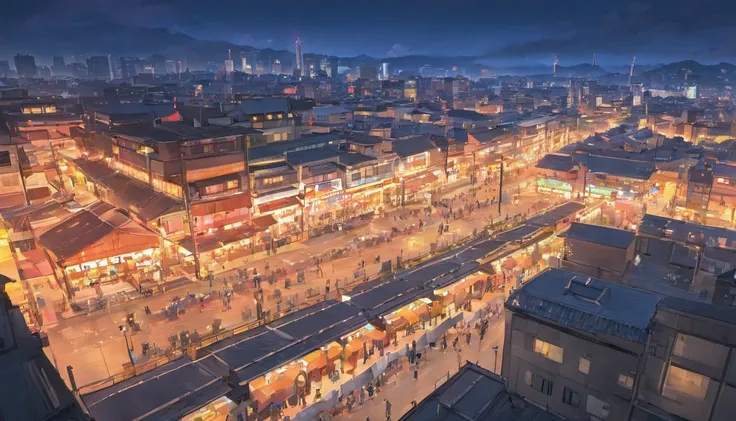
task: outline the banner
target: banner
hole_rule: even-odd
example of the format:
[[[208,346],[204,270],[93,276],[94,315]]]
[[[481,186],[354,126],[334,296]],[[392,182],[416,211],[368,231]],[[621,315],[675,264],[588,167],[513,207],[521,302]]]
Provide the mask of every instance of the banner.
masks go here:
[[[385,356],[383,357],[382,357],[371,366],[371,371],[373,374],[373,378],[378,378],[386,369],[388,365],[388,360],[386,356]]]
[[[360,389],[360,388],[365,386],[374,379],[372,371],[370,369],[364,371],[358,375],[349,380],[342,385],[340,389],[340,396],[346,396],[352,392]]]
[[[309,421],[316,420],[321,413],[328,411],[338,404],[338,390],[333,390],[327,394],[319,401],[303,409],[292,418],[292,421]]]
[[[429,343],[435,342],[450,328],[456,324],[463,319],[464,313],[460,312],[455,315],[455,316],[447,318],[435,328],[427,333],[427,339]]]

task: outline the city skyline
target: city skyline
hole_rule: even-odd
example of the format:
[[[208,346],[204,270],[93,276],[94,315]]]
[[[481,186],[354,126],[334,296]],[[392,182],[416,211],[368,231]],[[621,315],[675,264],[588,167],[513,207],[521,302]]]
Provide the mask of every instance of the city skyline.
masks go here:
[[[564,63],[588,62],[594,53],[600,65],[623,64],[635,53],[642,64],[694,59],[708,63],[732,60],[736,53],[731,22],[736,20],[736,7],[722,0],[706,0],[698,5],[699,13],[693,14],[690,2],[655,0],[598,5],[572,0],[553,5],[534,0],[522,9],[515,5],[490,6],[476,0],[462,0],[453,4],[451,11],[462,14],[462,18],[455,23],[440,6],[412,1],[396,6],[381,1],[358,18],[328,1],[299,5],[278,10],[276,5],[265,5],[252,10],[240,3],[226,2],[227,14],[218,9],[203,9],[195,3],[185,2],[133,0],[119,12],[113,1],[103,0],[96,2],[80,2],[62,6],[54,2],[41,2],[24,10],[11,9],[5,16],[0,35],[14,33],[19,35],[6,42],[0,54],[7,56],[20,52],[42,56],[82,54],[126,54],[165,52],[155,51],[158,35],[163,46],[184,43],[184,36],[207,42],[224,42],[232,45],[295,51],[294,40],[297,36],[304,42],[305,52],[350,57],[365,54],[379,58],[412,55],[450,56],[472,56],[490,64],[509,63],[547,63],[555,53]],[[147,42],[137,42],[136,35],[143,32],[147,33]],[[380,11],[387,6],[395,12],[387,15]],[[243,16],[247,16],[247,25],[242,25]],[[87,36],[95,32],[94,40]],[[55,30],[56,37],[48,37]]]

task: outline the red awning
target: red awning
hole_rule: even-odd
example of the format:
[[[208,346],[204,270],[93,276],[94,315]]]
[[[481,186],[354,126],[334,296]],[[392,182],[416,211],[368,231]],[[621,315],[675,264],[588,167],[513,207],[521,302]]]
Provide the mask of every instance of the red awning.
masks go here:
[[[258,205],[258,210],[261,215],[266,214],[280,210],[286,208],[294,206],[301,206],[301,202],[299,200],[296,196],[293,196],[279,199],[261,204]]]
[[[205,202],[195,203],[191,205],[191,213],[192,217],[198,217],[215,214],[217,213],[231,211],[242,208],[252,208],[252,201],[250,195],[246,193],[245,193],[216,200]]]

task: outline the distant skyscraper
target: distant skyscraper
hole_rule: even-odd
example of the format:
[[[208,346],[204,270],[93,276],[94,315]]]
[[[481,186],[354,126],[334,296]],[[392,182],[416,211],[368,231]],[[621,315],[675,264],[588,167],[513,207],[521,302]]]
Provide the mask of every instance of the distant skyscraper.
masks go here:
[[[17,54],[14,58],[15,67],[19,78],[31,78],[37,76],[37,69],[35,60],[34,56],[30,55]]]
[[[155,54],[150,57],[150,61],[152,65],[152,69],[154,74],[159,75],[164,75],[166,72],[166,59],[164,55],[159,54]]]
[[[234,72],[234,63],[231,56],[231,51],[232,50],[228,49],[228,58],[225,62],[224,66],[225,72],[229,74]]]
[[[300,71],[298,72],[299,76],[304,74],[303,57],[302,53],[301,40],[297,37],[295,42],[296,50],[296,68]]]
[[[275,58],[272,68],[272,72],[275,74],[281,74],[281,64],[280,60],[276,59]]]
[[[685,93],[686,93],[686,97],[689,99],[697,99],[698,97],[698,86],[696,85],[691,85],[693,86],[688,86]]]
[[[381,70],[382,80],[389,80],[389,63],[385,62],[381,64]]]
[[[176,69],[176,65],[174,61],[172,60],[167,60],[166,63],[166,73],[169,74],[175,74],[177,73]]]
[[[8,61],[0,61],[0,78],[5,78],[9,77],[10,71],[10,65]]]
[[[65,73],[66,67],[65,61],[63,56],[55,56],[53,57],[52,66],[52,70],[56,75],[60,74]]]
[[[249,70],[246,56],[242,55],[241,56],[241,71],[244,73],[249,73]]]
[[[88,76],[92,79],[101,80],[110,80],[110,69],[109,60],[107,56],[92,56],[87,59]]]

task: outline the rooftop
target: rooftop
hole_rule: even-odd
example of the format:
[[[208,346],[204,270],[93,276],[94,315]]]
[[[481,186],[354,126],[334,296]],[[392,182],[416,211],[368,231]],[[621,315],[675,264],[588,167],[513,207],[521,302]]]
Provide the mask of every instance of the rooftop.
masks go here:
[[[403,158],[415,155],[432,150],[437,147],[436,146],[429,135],[423,135],[421,136],[413,137],[401,140],[397,140],[393,141],[392,150]]]
[[[286,161],[293,165],[304,165],[316,162],[324,161],[336,158],[339,154],[339,152],[329,147],[325,147],[321,148],[317,148],[298,151],[291,151],[287,152]]]
[[[512,395],[506,390],[505,383],[503,378],[473,363],[466,362],[464,366],[455,374],[408,412],[401,417],[399,421],[423,421],[427,420],[440,421],[558,421],[560,418],[526,402],[522,398]]]
[[[547,123],[556,119],[552,116],[545,116],[541,117],[532,119],[524,120],[516,124],[520,127],[534,127],[538,125]]]
[[[567,231],[561,234],[561,237],[618,248],[622,249],[626,249],[634,242],[635,236],[634,232],[594,225],[573,222]]]
[[[540,160],[536,163],[536,168],[538,168],[555,171],[568,172],[576,168],[577,163],[572,156],[566,154],[550,153],[552,154],[547,154]]]
[[[611,335],[631,342],[642,343],[646,341],[648,327],[662,296],[656,294],[558,269],[548,269],[532,279],[510,295],[505,305],[513,311],[520,311],[541,319],[545,319],[594,336]]]
[[[216,126],[194,127],[183,122],[177,122],[175,123],[164,123],[157,126],[149,125],[125,125],[115,127],[114,133],[122,136],[136,138],[145,141],[159,142],[163,143],[168,142],[174,142],[189,141],[222,137],[244,135],[250,135],[260,133],[252,128],[237,126]]]
[[[579,154],[575,158],[588,168],[590,172],[643,180],[648,180],[655,171],[654,162],[638,161],[627,159],[610,157],[598,155]]]

